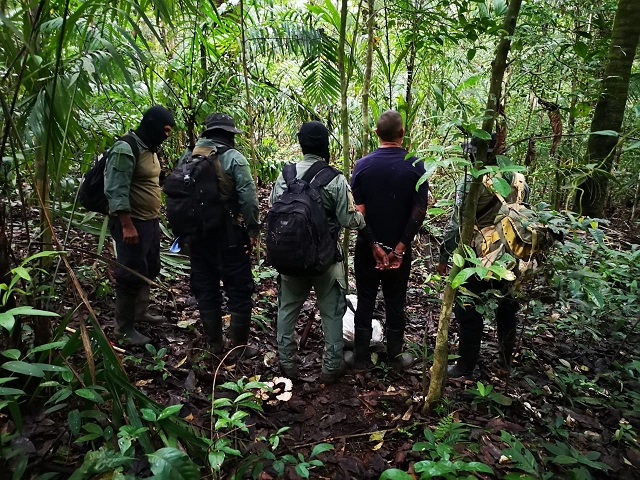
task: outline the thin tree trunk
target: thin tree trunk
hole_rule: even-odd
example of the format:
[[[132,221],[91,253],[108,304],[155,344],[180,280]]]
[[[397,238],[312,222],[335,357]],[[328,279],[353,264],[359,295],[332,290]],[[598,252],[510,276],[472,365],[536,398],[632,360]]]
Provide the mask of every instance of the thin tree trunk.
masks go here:
[[[370,88],[372,72],[373,57],[374,35],[375,5],[375,0],[368,0],[367,41],[366,62],[363,82],[362,97],[362,120],[363,124],[362,147],[362,156],[369,154],[369,143],[371,135],[371,130],[369,114],[369,106]]]
[[[347,102],[348,86],[345,55],[347,19],[348,11],[348,4],[347,0],[341,0],[341,14],[339,38],[338,53],[338,66],[340,77],[340,83],[341,89],[340,96],[341,100],[340,107],[340,121],[342,133],[342,148],[343,170],[344,175],[349,179],[350,169],[350,150],[349,129],[348,106]],[[350,232],[345,228],[343,237],[344,267],[345,278],[348,286],[349,256],[349,246]]]
[[[431,373],[431,380],[425,404],[425,410],[429,410],[439,402],[443,396],[448,358],[448,335],[451,313],[455,296],[455,290],[450,283],[461,269],[454,265],[447,281],[441,310],[434,354],[434,362]],[[498,45],[495,58],[492,64],[492,70],[489,93],[482,129],[487,132],[492,132],[501,93],[503,79],[512,36],[514,32],[522,0],[512,0],[508,8],[504,23],[504,33]],[[463,207],[463,221],[461,227],[461,236],[457,252],[464,256],[464,245],[469,245],[473,232],[478,198],[481,190],[481,177],[473,179]],[[488,142],[480,140],[478,144],[478,148],[475,167],[480,168],[486,162]]]
[[[591,132],[610,130],[620,133],[624,116],[628,92],[631,70],[640,36],[640,0],[619,0],[613,27],[611,42],[608,55],[608,62],[604,72],[602,94],[597,102],[591,126]],[[609,179],[607,174],[611,171],[619,136],[597,135],[591,134],[588,143],[588,163],[597,165],[600,170],[594,170],[580,186],[576,194],[573,208],[584,215],[594,217],[603,217],[605,201],[607,197]]]

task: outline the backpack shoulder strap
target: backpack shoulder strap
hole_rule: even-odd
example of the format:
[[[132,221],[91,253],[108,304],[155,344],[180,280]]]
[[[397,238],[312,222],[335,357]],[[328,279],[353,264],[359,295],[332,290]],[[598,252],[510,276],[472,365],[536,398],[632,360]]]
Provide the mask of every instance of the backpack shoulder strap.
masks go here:
[[[116,141],[123,141],[129,145],[131,149],[134,156],[134,158],[136,162],[139,160],[140,152],[136,139],[131,135],[129,134],[125,134],[117,139]]]
[[[282,171],[283,177],[287,186],[288,186],[295,180],[297,175],[297,171],[295,163],[287,163],[289,164],[285,164]]]
[[[342,172],[335,168],[327,165],[317,173],[310,184],[316,188],[320,188],[324,187],[330,183],[333,179],[342,174]]]
[[[327,163],[319,160],[312,164],[302,177],[301,179],[307,182],[307,183],[311,183],[315,176],[322,170],[329,167]]]

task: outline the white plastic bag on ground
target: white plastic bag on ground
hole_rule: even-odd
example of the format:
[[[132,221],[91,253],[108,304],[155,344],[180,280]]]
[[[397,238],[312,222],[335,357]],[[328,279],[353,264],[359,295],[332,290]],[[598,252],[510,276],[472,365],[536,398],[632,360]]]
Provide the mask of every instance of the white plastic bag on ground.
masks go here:
[[[343,319],[343,336],[345,344],[350,346],[353,345],[355,326],[354,322],[355,312],[357,308],[357,295],[347,295],[347,309]],[[373,346],[383,343],[383,328],[381,323],[378,319],[373,319],[372,324],[372,337],[370,345]]]

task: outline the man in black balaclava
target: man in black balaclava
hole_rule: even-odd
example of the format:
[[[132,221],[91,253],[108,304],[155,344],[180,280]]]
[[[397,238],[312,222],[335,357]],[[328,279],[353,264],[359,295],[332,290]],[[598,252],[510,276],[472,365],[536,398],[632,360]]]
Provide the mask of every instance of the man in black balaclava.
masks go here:
[[[322,202],[325,209],[331,237],[335,245],[335,263],[324,272],[313,276],[292,276],[283,274],[279,275],[277,334],[280,367],[283,374],[293,378],[298,377],[298,360],[296,354],[295,324],[302,306],[306,300],[312,287],[315,292],[320,313],[325,343],[320,379],[321,383],[334,383],[343,375],[345,368],[343,357],[343,317],[346,311],[346,301],[345,294],[347,285],[344,273],[343,256],[338,240],[341,227],[360,230],[365,228],[364,216],[356,210],[347,180],[337,171],[336,176],[321,189]],[[304,122],[298,133],[298,139],[304,156],[298,163],[285,165],[273,188],[270,199],[272,205],[282,196],[288,187],[284,174],[300,179],[311,169],[312,179],[330,167],[326,163],[329,159],[329,131],[320,121]]]
[[[110,213],[109,226],[111,234],[116,243],[118,263],[149,279],[155,278],[160,270],[160,235],[159,220],[161,197],[159,179],[161,168],[156,152],[161,143],[167,139],[175,125],[173,114],[160,104],[146,110],[138,127],[119,139],[110,149],[105,169],[105,194],[108,200]],[[152,315],[147,311],[151,286],[142,278],[117,265],[115,269],[116,285],[116,335],[125,342],[134,345],[142,345],[149,342],[149,338],[136,330],[135,324],[140,322],[163,323],[164,317]]]

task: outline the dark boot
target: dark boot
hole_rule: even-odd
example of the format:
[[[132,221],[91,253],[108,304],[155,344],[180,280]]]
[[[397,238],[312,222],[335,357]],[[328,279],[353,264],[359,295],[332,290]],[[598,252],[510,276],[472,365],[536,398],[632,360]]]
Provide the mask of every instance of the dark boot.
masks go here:
[[[352,367],[355,371],[360,372],[371,370],[374,366],[371,360],[370,345],[372,334],[372,328],[355,328],[354,337],[354,359]]]
[[[337,369],[329,372],[321,372],[319,379],[320,383],[325,384],[331,384],[335,383],[343,376],[346,369],[346,362],[342,361]]]
[[[448,374],[450,377],[471,376],[479,357],[480,351],[483,328],[483,317],[474,311],[474,314],[464,317],[455,313],[458,319],[459,329],[459,357],[455,365],[448,367]]]
[[[230,336],[231,342],[233,347],[240,347],[244,346],[244,348],[238,348],[231,353],[228,358],[231,360],[245,359],[252,358],[258,355],[259,351],[255,348],[248,346],[248,340],[250,328],[251,314],[241,314],[231,313]]]
[[[146,284],[139,290],[135,307],[135,321],[148,323],[159,324],[165,323],[166,317],[159,315],[153,315],[147,310],[150,302],[150,284]]]
[[[387,353],[389,365],[396,370],[403,370],[412,366],[415,361],[415,357],[409,353],[403,351],[404,333],[404,329],[399,330],[387,329]]]
[[[137,303],[137,292],[133,294],[125,293],[116,291],[116,306],[115,315],[117,325],[115,329],[116,336],[122,340],[125,344],[134,345],[143,345],[150,342],[151,339],[137,331],[134,326],[135,316],[135,310]]]
[[[201,310],[200,315],[203,328],[207,338],[208,349],[211,353],[216,354],[222,353],[224,345],[222,327],[222,312],[220,308],[210,310]]]
[[[517,320],[516,314],[518,306],[514,299],[505,299],[500,303],[496,312],[496,319],[498,335],[498,341],[499,351],[498,364],[502,369],[510,370],[512,362],[512,355],[516,340]]]

